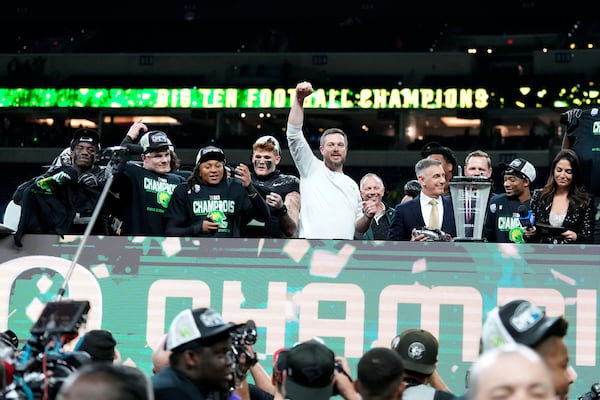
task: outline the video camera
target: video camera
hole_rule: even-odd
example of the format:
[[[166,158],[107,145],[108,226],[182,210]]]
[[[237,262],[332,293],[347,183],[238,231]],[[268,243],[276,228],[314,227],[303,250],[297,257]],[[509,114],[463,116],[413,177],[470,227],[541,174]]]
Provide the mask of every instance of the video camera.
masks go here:
[[[106,167],[105,172],[107,174],[112,174],[115,172],[119,171],[123,168],[130,157],[130,150],[128,147],[120,146],[114,146],[103,149],[100,155],[98,162],[99,165]]]
[[[578,400],[596,400],[600,399],[600,383],[594,383],[591,387],[590,391],[583,394],[578,397]]]
[[[244,366],[248,368],[248,369],[256,364],[258,360],[257,361],[256,353],[250,352],[247,346],[251,346],[255,344],[257,339],[257,331],[255,322],[252,320],[248,320],[245,325],[235,330],[231,333],[232,343],[232,352],[234,357],[235,373],[237,380],[243,380],[247,373],[240,368],[240,357],[243,353],[245,355]]]
[[[18,349],[18,339],[11,330],[0,334],[0,353],[5,364],[9,364],[13,370],[13,378],[0,392],[0,400],[9,399],[37,400],[54,399],[65,379],[78,368],[92,359],[86,352],[76,352],[64,353],[60,351],[62,345],[76,337],[79,329],[86,321],[90,306],[89,301],[70,301],[51,302],[47,304],[38,319],[30,330],[32,335],[22,350]]]

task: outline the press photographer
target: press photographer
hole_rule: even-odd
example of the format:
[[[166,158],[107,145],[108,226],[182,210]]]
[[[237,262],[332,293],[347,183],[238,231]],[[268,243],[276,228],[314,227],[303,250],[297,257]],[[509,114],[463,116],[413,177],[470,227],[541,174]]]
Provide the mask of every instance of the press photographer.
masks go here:
[[[258,362],[257,355],[253,348],[258,336],[255,324],[253,320],[248,320],[246,324],[232,332],[232,352],[234,361],[235,381],[235,392],[244,400],[269,400],[273,399],[274,388],[269,375]],[[248,371],[254,381],[254,384],[248,382]]]

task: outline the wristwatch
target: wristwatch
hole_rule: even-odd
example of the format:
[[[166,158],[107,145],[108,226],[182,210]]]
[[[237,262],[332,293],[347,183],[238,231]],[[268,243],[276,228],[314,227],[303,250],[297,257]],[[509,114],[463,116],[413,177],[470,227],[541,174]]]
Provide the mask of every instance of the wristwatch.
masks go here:
[[[286,206],[284,203],[283,206],[279,209],[277,211],[278,216],[282,216],[287,214],[288,211]]]

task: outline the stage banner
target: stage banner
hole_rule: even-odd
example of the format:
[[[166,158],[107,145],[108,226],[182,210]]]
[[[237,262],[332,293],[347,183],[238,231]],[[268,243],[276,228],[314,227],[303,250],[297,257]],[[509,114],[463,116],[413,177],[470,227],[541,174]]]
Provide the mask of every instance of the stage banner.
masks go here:
[[[114,332],[123,361],[151,373],[151,353],[166,331],[172,318],[186,307],[211,307],[221,312],[224,319],[237,322],[256,321],[258,338],[255,348],[265,369],[272,372],[271,356],[277,349],[318,336],[336,353],[348,359],[355,375],[355,366],[361,355],[373,346],[389,347],[394,336],[408,328],[423,327],[440,340],[439,373],[455,394],[465,393],[465,373],[478,355],[481,328],[487,312],[497,305],[517,298],[526,299],[545,308],[548,315],[565,315],[569,323],[567,341],[572,365],[579,375],[569,394],[574,400],[598,380],[598,283],[600,279],[600,246],[475,243],[428,243],[325,240],[238,239],[139,237],[89,237],[65,287],[65,281],[80,243],[80,236],[25,235],[23,248],[15,248],[11,235],[0,240],[0,330],[12,329],[24,345],[44,305],[56,298],[61,286],[66,288],[63,300],[88,300],[91,305],[85,329],[103,328]]]

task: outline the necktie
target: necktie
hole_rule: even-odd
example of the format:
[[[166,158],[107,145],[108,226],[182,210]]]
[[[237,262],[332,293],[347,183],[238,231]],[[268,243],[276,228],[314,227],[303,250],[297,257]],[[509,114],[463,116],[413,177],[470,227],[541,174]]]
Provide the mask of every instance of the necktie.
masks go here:
[[[436,229],[440,229],[441,225],[439,219],[439,215],[437,206],[437,202],[435,199],[431,199],[428,203],[432,206],[430,215],[429,220],[429,226]]]

